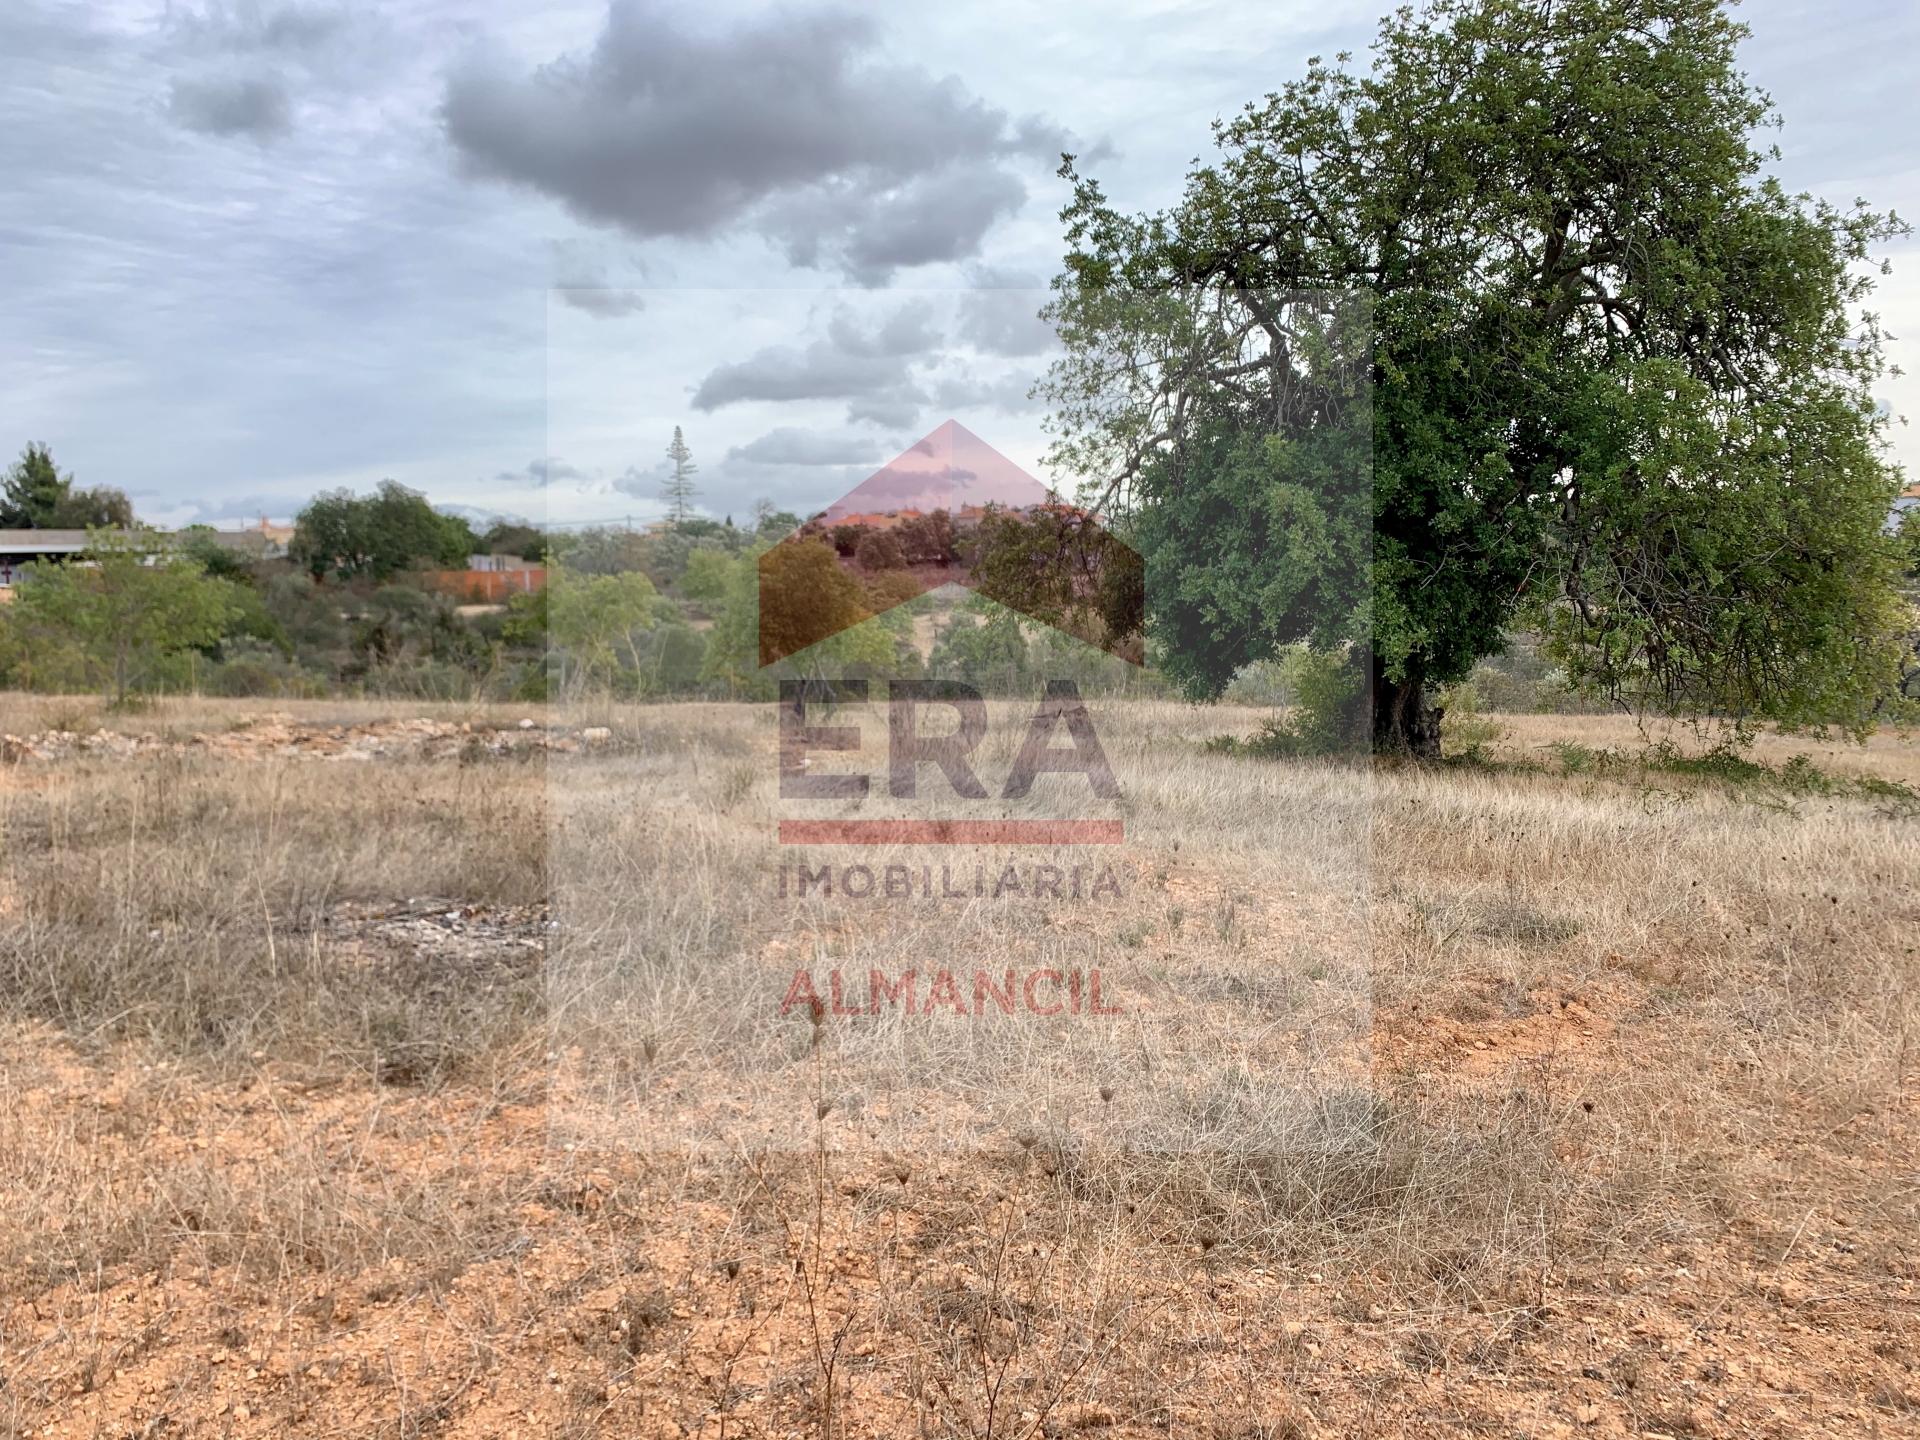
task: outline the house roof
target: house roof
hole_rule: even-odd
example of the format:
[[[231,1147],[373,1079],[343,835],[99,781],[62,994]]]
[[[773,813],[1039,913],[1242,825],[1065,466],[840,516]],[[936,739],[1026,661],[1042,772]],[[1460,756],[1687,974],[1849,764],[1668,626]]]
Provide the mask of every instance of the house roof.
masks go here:
[[[89,531],[82,529],[0,529],[0,555],[9,557],[75,554],[85,550],[89,543]],[[204,531],[215,544],[237,551],[263,554],[273,546],[273,537],[258,530]],[[144,532],[157,546],[177,540],[183,532]],[[130,538],[133,532],[117,532]]]
[[[60,529],[0,529],[0,555],[71,553],[85,549],[88,542],[88,532],[84,530]]]

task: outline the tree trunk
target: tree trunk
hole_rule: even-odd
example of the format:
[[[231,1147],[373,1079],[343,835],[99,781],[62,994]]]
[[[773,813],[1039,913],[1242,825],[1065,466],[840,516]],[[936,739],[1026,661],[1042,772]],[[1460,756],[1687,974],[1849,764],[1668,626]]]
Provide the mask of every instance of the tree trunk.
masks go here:
[[[1441,757],[1441,723],[1443,708],[1429,704],[1425,686],[1417,671],[1397,680],[1389,678],[1377,660],[1374,668],[1372,698],[1372,747],[1375,754],[1399,755],[1421,761],[1438,761]]]

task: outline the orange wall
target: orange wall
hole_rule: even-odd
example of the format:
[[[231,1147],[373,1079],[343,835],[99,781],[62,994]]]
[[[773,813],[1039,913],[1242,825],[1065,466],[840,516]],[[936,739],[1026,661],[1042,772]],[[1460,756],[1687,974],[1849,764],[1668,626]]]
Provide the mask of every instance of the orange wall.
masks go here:
[[[447,570],[427,572],[423,579],[434,589],[472,603],[501,603],[515,594],[535,592],[545,588],[547,571],[542,566],[527,569],[508,571],[485,571]]]

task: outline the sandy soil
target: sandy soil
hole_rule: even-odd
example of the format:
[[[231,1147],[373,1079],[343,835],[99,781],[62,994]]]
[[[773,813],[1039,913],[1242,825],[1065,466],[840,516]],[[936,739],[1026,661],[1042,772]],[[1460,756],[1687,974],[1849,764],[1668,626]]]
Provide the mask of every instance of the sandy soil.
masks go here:
[[[223,965],[307,964],[302,985],[408,967],[499,998],[534,995],[534,1019],[437,1068],[416,1062],[420,1031],[329,1030],[324,1043],[216,1050],[110,1013],[21,1001],[5,1024],[0,1110],[0,1435],[903,1436],[1888,1436],[1920,1434],[1920,1095],[1911,1003],[1920,912],[1920,822],[1884,796],[1747,797],[1702,783],[1484,768],[1375,777],[1373,991],[1364,1058],[1381,1125],[1345,1186],[1288,1209],[1193,1163],[1152,1172],[1120,1139],[1133,1093],[1103,1099],[1072,1138],[934,1113],[966,1140],[903,1151],[844,1109],[814,1118],[810,1143],[719,1153],[583,1142],[556,1122],[579,1108],[541,971],[558,923],[544,896],[500,894],[485,837],[463,836],[459,870],[426,812],[471,813],[473,779],[556,803],[540,764],[590,766],[648,753],[649,725],[706,726],[696,714],[605,716],[606,739],[547,715],[289,714],[195,713],[91,738],[20,723],[0,779],[0,948],[48,965],[48,934],[102,947],[83,974],[112,974],[126,947],[174,943],[160,882],[76,920],[41,874],[88,849],[124,857],[129,845],[86,817],[148,766],[220,814],[221,785],[265,786],[289,815],[378,802],[394,890],[356,868],[310,894],[260,859],[265,929]],[[1128,855],[1130,911],[1094,920],[1181,964],[1233,942],[1257,968],[1282,913],[1231,895],[1232,834],[1182,822],[1181,849]],[[1501,753],[1532,765],[1555,744],[1637,744],[1613,721],[1511,719]],[[1865,750],[1812,750],[1832,772],[1914,777],[1920,751],[1892,736]],[[681,814],[657,795],[652,824],[708,824],[730,773],[713,765]],[[1802,742],[1766,742],[1776,765]]]

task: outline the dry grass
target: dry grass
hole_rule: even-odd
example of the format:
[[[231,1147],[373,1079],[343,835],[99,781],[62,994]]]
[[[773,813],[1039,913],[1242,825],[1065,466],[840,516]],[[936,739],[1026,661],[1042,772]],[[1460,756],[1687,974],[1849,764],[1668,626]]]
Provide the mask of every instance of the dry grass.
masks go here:
[[[777,894],[772,717],[722,706],[599,710],[615,742],[580,756],[341,763],[180,747],[0,768],[0,997],[12,1035],[0,1091],[0,1435],[61,1422],[70,1433],[1116,1435],[1900,1433],[1920,1404],[1913,1170],[1920,821],[1882,794],[1766,791],[1676,769],[1564,768],[1566,748],[1638,750],[1632,726],[1599,718],[1510,718],[1493,765],[1427,772],[1266,763],[1204,751],[1207,735],[1254,726],[1256,714],[1137,703],[1097,716],[1125,795],[1120,897],[1094,902],[826,902]],[[792,972],[977,963],[1100,965],[1123,1016],[843,1017],[778,1011]],[[1859,751],[1763,740],[1770,766],[1809,752],[1826,774],[1920,779],[1920,749],[1894,736]],[[110,722],[165,738],[224,733],[249,708],[204,701]],[[0,731],[70,728],[56,703],[0,697]],[[390,707],[276,706],[313,725],[376,723]],[[524,711],[406,709],[461,725],[515,725]],[[1014,741],[1000,728],[979,768],[1003,775]],[[924,862],[878,850],[834,863]]]

